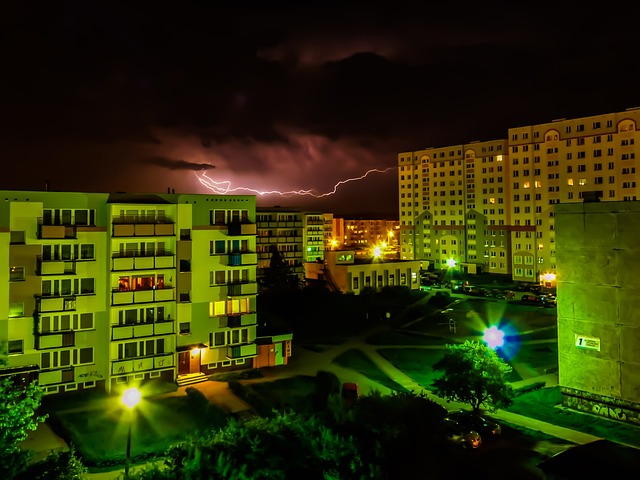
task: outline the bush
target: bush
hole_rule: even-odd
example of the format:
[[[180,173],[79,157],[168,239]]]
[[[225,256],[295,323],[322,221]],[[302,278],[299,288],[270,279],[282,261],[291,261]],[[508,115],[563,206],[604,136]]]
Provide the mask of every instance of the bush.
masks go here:
[[[17,480],[82,480],[84,475],[87,471],[87,469],[76,455],[73,446],[70,450],[62,452],[55,452],[51,454],[44,459],[28,466],[26,470],[15,479]]]

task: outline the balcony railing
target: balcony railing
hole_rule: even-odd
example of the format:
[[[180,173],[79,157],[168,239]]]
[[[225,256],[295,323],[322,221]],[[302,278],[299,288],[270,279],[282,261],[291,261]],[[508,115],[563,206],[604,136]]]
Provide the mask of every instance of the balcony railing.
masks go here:
[[[227,347],[227,358],[232,359],[237,359],[253,357],[257,356],[257,344],[247,344],[245,345],[231,346]]]
[[[255,312],[248,312],[243,314],[239,314],[227,315],[227,328],[237,328],[247,326],[252,326],[257,324],[257,316]]]
[[[41,256],[37,256],[36,269],[36,274],[40,276],[51,275],[72,275],[76,274],[76,265],[75,260],[64,260],[58,259],[54,260],[52,259],[46,260]]]
[[[76,295],[66,295],[60,296],[58,293],[53,295],[36,295],[36,308],[39,313],[53,312],[74,311],[76,310]]]
[[[112,236],[117,237],[131,237],[154,236],[175,236],[175,227],[174,223],[112,223]]]
[[[256,265],[257,263],[257,254],[253,252],[234,252],[228,254],[227,261],[227,266],[233,266]]]
[[[112,340],[118,340],[152,336],[173,334],[175,323],[172,321],[162,321],[156,322],[142,323],[130,325],[112,325]]]
[[[147,303],[171,301],[175,301],[175,288],[165,285],[165,288],[138,290],[121,291],[117,289],[112,289],[112,296],[111,305],[121,305],[143,303]]]
[[[38,219],[37,236],[38,239],[73,239],[77,238],[77,232],[76,225],[58,225],[43,223],[42,217]]]
[[[227,285],[227,292],[228,296],[240,296],[257,295],[257,284],[254,280],[253,282],[235,283],[231,283]]]
[[[143,270],[152,269],[175,268],[175,262],[173,254],[169,253],[165,253],[161,255],[156,254],[155,256],[142,255],[134,256],[130,255],[112,254],[112,271]]]
[[[111,368],[112,375],[117,375],[148,371],[150,370],[163,369],[174,366],[175,362],[175,356],[173,352],[156,355],[119,360],[113,360]]]
[[[232,222],[228,224],[228,235],[232,236],[251,235],[256,235],[257,231],[255,223]]]

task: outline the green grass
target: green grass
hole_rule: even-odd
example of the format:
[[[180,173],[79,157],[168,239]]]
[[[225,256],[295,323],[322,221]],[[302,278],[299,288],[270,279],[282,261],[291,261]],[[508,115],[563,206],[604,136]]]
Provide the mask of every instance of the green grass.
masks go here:
[[[391,330],[387,332],[377,332],[367,337],[366,342],[372,345],[444,345],[448,341],[444,338],[436,335],[418,334],[396,330]]]
[[[132,446],[131,456],[134,461],[146,459],[163,453],[169,445],[200,429],[220,427],[226,423],[226,414],[214,408],[208,409],[191,401],[186,397],[167,397],[160,399],[144,401],[137,407],[132,428]],[[68,438],[76,447],[84,463],[89,466],[103,466],[121,464],[124,460],[127,432],[131,412],[124,410],[115,399],[110,404],[110,408],[74,410],[61,411],[54,414],[56,423],[63,428]]]
[[[300,375],[293,377],[274,381],[245,384],[241,387],[242,391],[238,392],[246,401],[252,405],[260,415],[268,415],[274,410],[281,411],[290,409],[300,413],[311,413],[315,408],[314,404],[318,387],[317,377]]]
[[[409,392],[406,388],[389,378],[385,373],[380,370],[374,362],[370,360],[368,356],[359,349],[350,349],[337,356],[333,361],[339,365],[356,371],[370,379],[392,390],[400,392]]]
[[[438,375],[433,371],[432,366],[443,357],[444,350],[438,349],[421,349],[407,347],[409,348],[387,348],[377,349],[378,353],[407,375],[413,380],[425,388],[429,389],[433,381]]]
[[[562,397],[558,386],[536,390],[516,397],[512,406],[506,409],[507,411],[543,421],[603,438],[640,447],[640,428],[635,426],[567,409],[561,406]]]

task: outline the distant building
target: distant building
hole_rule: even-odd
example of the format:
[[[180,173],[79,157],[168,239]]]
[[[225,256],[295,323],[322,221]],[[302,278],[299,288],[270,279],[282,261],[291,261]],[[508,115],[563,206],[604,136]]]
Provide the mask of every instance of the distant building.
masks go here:
[[[323,213],[307,212],[294,208],[276,207],[257,207],[257,242],[258,264],[257,275],[259,282],[263,279],[270,265],[273,249],[277,250],[284,261],[301,282],[305,279],[304,262],[322,261],[324,257],[324,246],[325,238]]]
[[[0,283],[0,342],[8,345],[8,365],[0,374],[26,379],[37,379],[47,394],[95,388],[111,391],[124,385],[158,379],[185,384],[206,379],[209,374],[232,369],[248,369],[259,363],[284,364],[291,352],[291,334],[260,336],[256,315],[256,247],[255,196],[159,194],[117,194],[62,192],[0,191],[0,252],[0,269],[9,273]]]
[[[559,381],[565,406],[614,419],[640,425],[640,279],[640,202],[592,202],[555,205],[555,232],[557,256],[557,275],[558,353]]]
[[[333,213],[324,213],[324,226],[325,250],[332,250],[341,249],[344,244],[345,238],[344,218],[334,217]]]
[[[625,111],[572,119],[561,119],[539,124],[509,128],[506,138],[398,153],[398,202],[401,233],[400,244],[400,259],[427,260],[439,270],[453,264],[462,271],[508,274],[517,281],[555,284],[547,280],[556,274],[556,257],[557,243],[554,228],[554,204],[580,202],[589,197],[603,201],[633,201],[640,198],[640,168],[637,164],[640,154],[640,109],[632,108]]]
[[[374,219],[344,219],[344,244],[347,248],[360,247],[367,249],[371,249],[384,243],[391,248],[397,247],[399,234],[399,222],[396,220]]]
[[[367,260],[357,259],[354,250],[325,251],[325,262],[305,263],[306,277],[309,282],[321,281],[326,283],[327,287],[335,291],[358,294],[365,288],[372,288],[378,291],[387,286],[403,286],[416,291],[420,288],[420,261],[386,261],[372,258]]]

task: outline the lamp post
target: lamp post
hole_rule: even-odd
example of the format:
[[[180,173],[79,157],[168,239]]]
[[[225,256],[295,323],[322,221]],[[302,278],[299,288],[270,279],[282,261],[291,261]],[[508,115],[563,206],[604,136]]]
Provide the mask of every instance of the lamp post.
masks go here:
[[[129,478],[130,455],[131,451],[131,438],[132,428],[135,418],[135,408],[141,400],[141,392],[136,388],[129,388],[123,392],[121,402],[130,410],[129,421],[127,436],[127,440],[125,462],[125,479]]]

